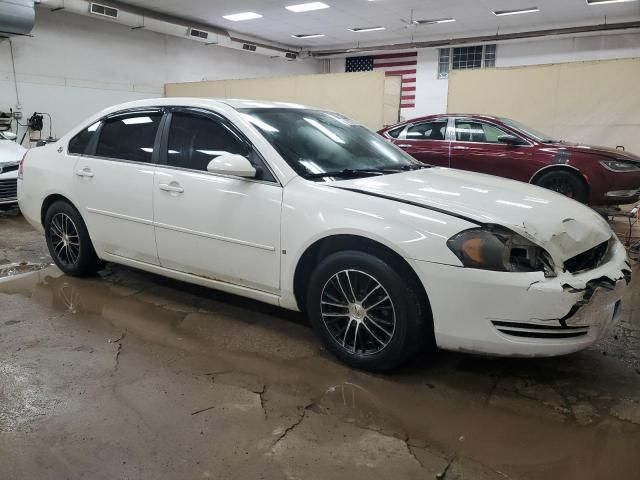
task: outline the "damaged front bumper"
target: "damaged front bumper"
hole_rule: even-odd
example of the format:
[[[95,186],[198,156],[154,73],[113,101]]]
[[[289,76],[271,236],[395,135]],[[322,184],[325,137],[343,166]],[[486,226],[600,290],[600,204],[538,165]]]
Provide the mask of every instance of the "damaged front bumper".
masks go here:
[[[620,242],[615,241],[609,253],[607,261],[595,269],[577,274],[566,272],[554,278],[545,278],[541,272],[526,273],[485,271],[417,261],[416,268],[428,294],[433,315],[436,342],[439,348],[477,353],[511,356],[551,356],[571,353],[587,347],[602,337],[617,320],[621,311],[623,296],[629,287],[631,270],[626,251]]]

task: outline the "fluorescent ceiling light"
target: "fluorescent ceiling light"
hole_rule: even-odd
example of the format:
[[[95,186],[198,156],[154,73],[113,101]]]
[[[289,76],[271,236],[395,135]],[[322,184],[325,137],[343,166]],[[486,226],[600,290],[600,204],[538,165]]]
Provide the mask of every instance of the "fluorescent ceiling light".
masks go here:
[[[497,16],[502,16],[513,15],[531,13],[539,12],[541,10],[537,7],[530,7],[530,8],[511,10],[493,11],[492,13]]]
[[[232,21],[242,21],[260,18],[262,18],[262,15],[254,12],[241,12],[243,13],[239,13],[222,16],[224,17],[222,18]]]
[[[455,22],[456,20],[453,18],[444,18],[442,19],[420,20],[414,20],[413,23],[416,24],[420,25],[431,24],[438,24]]]
[[[310,2],[312,3],[307,3],[288,6],[284,7],[288,10],[299,13],[329,8],[331,7],[325,3],[319,2]]]
[[[603,5],[617,3],[624,3],[628,2],[637,1],[638,0],[587,0],[587,4],[590,6]]]
[[[347,29],[352,32],[358,33],[375,31],[384,30],[385,30],[385,27],[377,26],[377,27],[352,28]]]
[[[325,34],[300,34],[296,35],[290,35],[294,38],[303,39],[317,38],[321,37],[325,37]]]

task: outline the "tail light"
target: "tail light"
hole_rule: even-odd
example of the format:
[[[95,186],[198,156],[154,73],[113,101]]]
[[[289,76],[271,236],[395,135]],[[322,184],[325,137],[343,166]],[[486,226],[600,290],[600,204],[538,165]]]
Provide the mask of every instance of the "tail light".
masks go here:
[[[24,163],[28,152],[28,149],[24,154],[19,164],[18,173],[18,178],[21,179],[23,178]]]

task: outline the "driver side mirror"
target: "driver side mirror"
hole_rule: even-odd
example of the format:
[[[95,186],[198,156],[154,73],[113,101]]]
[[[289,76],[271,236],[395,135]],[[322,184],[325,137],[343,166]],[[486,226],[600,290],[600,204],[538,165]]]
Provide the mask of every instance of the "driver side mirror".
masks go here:
[[[499,137],[498,136],[498,141],[505,144],[510,145],[522,145],[526,143],[525,141],[518,137],[513,135],[503,135]]]
[[[256,178],[256,170],[247,158],[241,155],[235,154],[224,154],[212,159],[207,166],[207,170],[211,173],[235,176],[246,178]]]

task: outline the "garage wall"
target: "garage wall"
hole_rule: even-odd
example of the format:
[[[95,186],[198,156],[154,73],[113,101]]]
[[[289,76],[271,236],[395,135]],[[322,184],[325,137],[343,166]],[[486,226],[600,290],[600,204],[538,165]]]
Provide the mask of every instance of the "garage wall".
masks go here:
[[[622,145],[632,152],[640,153],[640,88],[640,58],[590,62],[578,62],[539,66],[518,67],[450,72],[448,110],[452,112],[477,112],[514,118],[557,138],[586,143],[614,147]]]
[[[91,114],[110,105],[137,99],[162,96],[165,83],[209,79],[238,78],[315,73],[319,73],[320,63],[314,60],[290,61],[190,41],[142,30],[132,30],[125,26],[60,11],[53,13],[38,7],[36,25],[31,37],[13,37],[13,43],[19,93],[25,117],[36,111],[52,113],[53,121],[53,135],[60,136]],[[0,111],[16,105],[16,100],[10,56],[9,41],[0,41]],[[48,124],[44,131],[48,135]]]
[[[269,78],[179,83],[166,84],[166,96],[206,97],[215,98],[235,98],[296,103],[329,110],[341,113],[375,130],[398,121],[401,82],[398,77],[386,77],[383,72],[361,72],[330,74],[273,77]]]
[[[529,39],[525,41],[512,41],[498,44],[496,67],[506,67],[584,61],[640,57],[640,33],[629,33],[627,34],[614,34],[574,37]],[[425,115],[447,112],[448,80],[437,79],[438,65],[438,48],[418,50],[416,106],[414,109],[404,109],[401,115],[408,119]],[[330,69],[332,73],[345,72],[345,58],[332,58]]]

